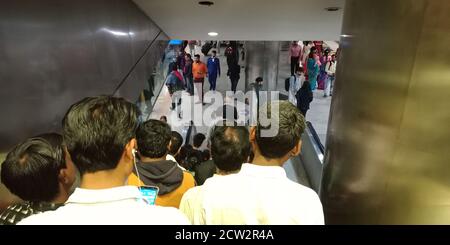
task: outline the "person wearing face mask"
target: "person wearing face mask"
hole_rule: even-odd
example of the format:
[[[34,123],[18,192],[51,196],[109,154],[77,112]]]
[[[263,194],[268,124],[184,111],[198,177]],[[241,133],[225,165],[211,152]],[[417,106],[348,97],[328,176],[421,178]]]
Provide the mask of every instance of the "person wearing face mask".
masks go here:
[[[216,53],[217,53],[214,49],[211,53],[211,57],[207,59],[208,78],[210,85],[210,91],[214,91],[215,93],[216,87],[217,76],[221,77],[219,76],[221,75],[220,60],[216,57]]]
[[[293,105],[297,106],[297,102],[296,95],[297,93],[300,89],[305,79],[305,78],[303,74],[303,68],[301,67],[299,67],[294,76],[291,76],[289,86],[289,94],[288,99]]]
[[[194,62],[192,66],[192,70],[194,81],[194,86],[199,98],[199,102],[197,103],[203,103],[203,88],[204,80],[207,75],[207,70],[208,72],[206,65],[202,62],[200,60],[200,55],[196,54],[194,57]]]
[[[55,210],[64,204],[78,183],[77,178],[77,171],[69,156],[65,151],[62,145],[63,140],[61,135],[54,133],[49,133],[30,138],[19,144],[9,153],[2,165],[1,174],[1,180],[6,187],[14,194],[26,202],[9,206],[0,216],[0,224],[7,225],[13,225],[25,218],[31,215],[47,211]]]

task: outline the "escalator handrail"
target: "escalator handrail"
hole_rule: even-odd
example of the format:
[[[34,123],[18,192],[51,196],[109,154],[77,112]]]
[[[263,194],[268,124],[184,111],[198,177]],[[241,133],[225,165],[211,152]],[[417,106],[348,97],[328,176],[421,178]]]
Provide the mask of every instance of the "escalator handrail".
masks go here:
[[[160,30],[158,34],[155,37],[149,44],[146,48],[143,53],[134,64],[120,82],[115,89],[112,94],[113,96],[116,95],[116,94],[125,82],[126,80],[134,70],[139,63],[142,59],[147,53],[154,43],[158,38],[161,35],[162,31]]]
[[[320,139],[311,122],[307,121],[306,124],[308,128],[311,133],[315,142],[322,154],[325,152],[324,147]]]

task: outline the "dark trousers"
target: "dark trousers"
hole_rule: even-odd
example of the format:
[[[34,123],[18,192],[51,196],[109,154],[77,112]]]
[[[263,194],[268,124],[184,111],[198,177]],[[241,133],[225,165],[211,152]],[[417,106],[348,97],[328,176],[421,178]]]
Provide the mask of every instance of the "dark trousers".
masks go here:
[[[185,76],[186,83],[187,87],[187,92],[192,96],[194,93],[193,76],[192,75],[190,76]]]
[[[214,91],[216,90],[216,86],[217,74],[216,76],[212,75],[211,77],[211,74],[208,78],[208,80],[210,84],[210,91]]]
[[[231,89],[235,94],[236,92],[237,86],[239,79],[230,79],[231,81]]]
[[[291,57],[291,76],[293,76],[296,72],[299,66],[299,57]]]

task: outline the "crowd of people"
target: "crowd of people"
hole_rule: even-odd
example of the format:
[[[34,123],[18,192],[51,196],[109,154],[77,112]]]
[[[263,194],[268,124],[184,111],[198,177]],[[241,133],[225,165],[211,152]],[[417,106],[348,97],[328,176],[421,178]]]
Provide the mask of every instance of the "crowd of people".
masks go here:
[[[291,77],[286,81],[290,81],[287,87],[290,102],[297,106],[304,116],[309,109],[309,106],[313,99],[313,91],[320,89],[324,91],[323,96],[327,97],[332,95],[333,84],[335,79],[336,67],[336,54],[331,54],[331,50],[328,48],[323,49],[323,43],[319,41],[304,41],[302,47],[297,40],[291,43],[289,51],[291,72]]]
[[[268,127],[258,124],[252,127],[240,126],[230,121],[214,126],[208,134],[194,134],[192,144],[186,144],[179,133],[171,130],[166,118],[138,122],[139,113],[136,106],[122,98],[106,96],[86,98],[72,105],[66,113],[62,122],[62,134],[52,133],[32,137],[18,144],[8,154],[1,167],[1,180],[10,191],[22,199],[23,203],[12,205],[0,215],[0,224],[175,224],[324,224],[323,210],[319,197],[314,191],[288,179],[282,166],[289,159],[298,155],[301,149],[301,136],[305,128],[305,119],[299,110],[287,101],[273,101],[261,107],[259,113],[268,115],[279,113],[278,121],[279,129],[274,137],[263,137],[261,132]],[[158,190],[155,205],[149,204],[141,193],[147,187],[153,187]]]
[[[197,95],[198,100],[197,103],[203,103],[205,78],[208,78],[209,86],[209,90],[215,92],[216,90],[217,78],[222,75],[220,63],[220,59],[216,56],[220,48],[216,49],[212,48],[219,45],[210,42],[206,42],[201,47],[201,51],[205,57],[208,57],[205,62],[202,61],[201,56],[195,49],[200,44],[197,40],[186,41],[182,41],[182,45],[174,50],[175,54],[172,61],[169,65],[168,75],[165,82],[169,90],[171,96],[178,91],[186,90],[192,96]],[[229,77],[231,90],[235,92],[240,78],[241,67],[239,64],[239,58],[238,45],[236,41],[230,41],[225,50],[224,54],[227,60],[228,69],[226,75]],[[175,109],[175,101],[172,105],[172,109]],[[178,100],[178,104],[182,103]]]

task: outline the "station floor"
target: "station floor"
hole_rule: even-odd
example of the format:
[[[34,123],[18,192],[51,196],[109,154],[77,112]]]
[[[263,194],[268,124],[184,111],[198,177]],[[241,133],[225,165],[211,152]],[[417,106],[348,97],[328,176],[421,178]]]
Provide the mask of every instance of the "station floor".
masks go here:
[[[311,109],[308,111],[306,119],[312,123],[323,145],[325,145],[329,113],[331,102],[331,97],[323,98],[323,90],[316,90],[314,93],[314,99],[311,105]],[[153,119],[158,119],[163,115],[168,118],[168,123],[172,126],[172,130],[176,131],[185,137],[189,124],[180,125],[177,113],[178,112],[170,110],[171,102],[170,96],[166,87],[164,86],[149,117]],[[288,178],[303,185],[310,186],[305,172],[303,168],[294,167],[294,165],[300,164],[298,159],[292,159],[287,161],[284,165]],[[286,94],[284,87],[284,79],[290,75],[290,68],[287,51],[281,51],[280,54],[279,73],[279,77],[277,85],[277,90]],[[223,50],[217,55],[221,62],[222,76],[217,79],[217,83],[216,90],[224,95],[231,87],[230,82],[226,74],[227,70],[226,59],[223,55]],[[241,78],[236,89],[243,91],[245,90],[245,69],[241,68]],[[203,133],[207,135],[209,127],[205,126],[196,126],[197,133]],[[204,89],[205,92],[209,91],[209,84],[206,78]],[[201,53],[199,47],[196,48],[196,53]],[[205,62],[205,57],[202,55],[201,59]],[[205,141],[202,147],[206,147],[206,141]],[[240,110],[238,113],[242,113]]]
[[[323,145],[325,145],[331,101],[331,97],[323,98],[323,90],[317,90],[312,93],[314,93],[314,98],[307,113],[306,120],[311,122],[315,129]],[[177,131],[181,133],[188,127],[188,123],[180,127],[178,122],[179,120],[176,112],[170,110],[171,100],[167,88],[164,86],[149,117],[149,118],[158,119],[162,116],[165,115],[168,119],[169,124],[173,125],[173,130]],[[284,79],[290,75],[290,69],[288,51],[281,51],[279,59],[279,73],[277,85],[277,90],[281,93],[287,95],[287,93],[284,89]],[[221,62],[222,76],[217,79],[216,90],[224,95],[231,87],[229,79],[226,75],[227,69],[226,59],[223,55],[223,50],[222,48],[218,55]],[[237,89],[243,91],[245,90],[245,69],[241,68],[241,77],[239,81]],[[209,127],[203,127],[196,127],[198,133],[207,133]],[[206,57],[202,55],[200,49],[197,45],[195,53],[201,54],[201,59],[205,61]],[[205,78],[204,92],[209,91],[209,83]],[[239,113],[244,113],[240,111]]]

